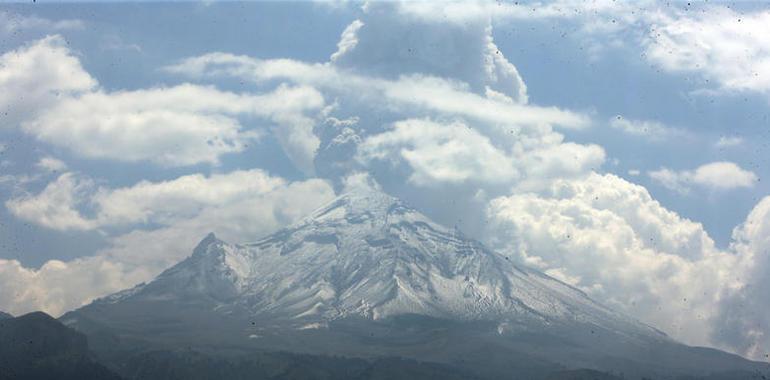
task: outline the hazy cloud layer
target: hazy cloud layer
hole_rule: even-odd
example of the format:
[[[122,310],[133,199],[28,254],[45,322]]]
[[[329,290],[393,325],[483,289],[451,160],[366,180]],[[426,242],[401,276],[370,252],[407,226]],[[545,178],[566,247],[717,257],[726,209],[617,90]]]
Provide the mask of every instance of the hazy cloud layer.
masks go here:
[[[52,31],[75,30],[83,29],[85,25],[83,21],[75,19],[52,20],[32,15],[22,15],[14,12],[0,11],[0,31],[7,35],[23,31],[39,31],[48,32]]]
[[[619,115],[609,120],[609,125],[613,128],[633,137],[639,137],[656,142],[660,142],[671,141],[671,139],[680,139],[689,135],[685,131],[675,128],[667,126],[659,122],[648,120],[636,120],[623,118]]]

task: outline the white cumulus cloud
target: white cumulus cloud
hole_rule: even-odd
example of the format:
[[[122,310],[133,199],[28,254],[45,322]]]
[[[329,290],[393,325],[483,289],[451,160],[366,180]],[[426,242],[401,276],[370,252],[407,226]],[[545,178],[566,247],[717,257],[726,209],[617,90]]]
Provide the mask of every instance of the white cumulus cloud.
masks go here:
[[[0,113],[4,114],[0,122],[0,129],[18,128],[20,123],[31,115],[34,115],[54,104],[62,97],[70,96],[86,92],[96,88],[97,82],[84,70],[79,61],[67,47],[63,38],[59,36],[50,36],[5,53],[0,56]]]
[[[517,193],[492,199],[487,210],[490,227],[490,239],[494,247],[552,275],[585,290],[595,298],[627,312],[692,344],[708,344],[709,320],[717,312],[715,306],[724,283],[728,282],[735,264],[735,256],[719,251],[701,225],[683,218],[665,208],[652,198],[645,188],[612,175],[591,174],[584,178],[554,181],[550,187],[537,192]]]
[[[183,166],[201,163],[217,164],[223,154],[240,152],[261,133],[244,127],[241,119],[247,119],[272,129],[288,155],[301,170],[312,174],[312,160],[319,143],[312,131],[315,116],[325,106],[323,96],[316,90],[307,86],[281,86],[264,94],[238,94],[219,90],[213,87],[189,84],[127,91],[109,92],[99,88],[97,81],[86,72],[60,36],[50,36],[0,56],[0,109],[9,113],[2,121],[4,128],[20,128],[39,140],[71,150],[73,154],[92,159],[106,159],[131,162],[150,161],[166,166]]]
[[[770,306],[770,300],[767,296],[767,291],[770,287],[770,197],[764,197],[750,212],[745,222],[734,230],[731,248],[740,259],[740,266],[734,269],[733,278],[726,286],[717,309],[718,313],[713,319],[714,327],[712,334],[712,339],[750,357],[762,360],[766,359],[767,349],[770,345],[770,332],[766,329],[770,324],[770,315],[766,312]]]
[[[84,230],[91,229],[95,226],[92,221],[88,220],[81,215],[78,209],[86,199],[86,195],[93,186],[93,182],[87,179],[80,178],[72,173],[64,173],[50,183],[38,194],[26,194],[14,197],[5,202],[6,208],[15,216],[48,228],[59,230]]]
[[[494,146],[490,139],[461,122],[442,124],[423,119],[410,119],[395,123],[392,130],[368,138],[359,148],[360,157],[364,160],[378,159],[383,160],[402,159],[414,170],[409,180],[421,185],[447,182],[452,183],[473,180],[496,183],[509,182],[518,178],[520,173],[509,153],[501,150]]]
[[[181,166],[199,163],[218,163],[220,155],[242,151],[259,133],[245,131],[237,116],[242,115],[285,121],[289,127],[301,122],[303,111],[320,109],[323,104],[323,97],[311,87],[281,87],[270,93],[259,95],[242,95],[220,91],[211,87],[186,84],[173,87],[112,93],[94,92],[62,100],[38,117],[23,123],[23,129],[43,141],[71,149],[76,154],[93,159],[108,159],[131,162],[149,161],[168,166]]]
[[[695,186],[716,190],[727,190],[739,188],[749,188],[755,186],[758,179],[756,174],[748,170],[743,169],[733,162],[714,162],[700,166],[694,170],[675,171],[667,168],[662,168],[658,170],[648,172],[650,178],[667,188],[682,193],[688,193]]]

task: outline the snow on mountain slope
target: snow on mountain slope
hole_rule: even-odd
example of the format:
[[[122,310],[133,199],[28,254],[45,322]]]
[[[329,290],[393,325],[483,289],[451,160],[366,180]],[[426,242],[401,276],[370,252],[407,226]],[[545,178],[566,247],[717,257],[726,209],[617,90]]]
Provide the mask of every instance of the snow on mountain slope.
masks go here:
[[[491,251],[457,231],[440,226],[402,202],[371,186],[358,186],[296,223],[256,242],[240,245],[227,244],[211,234],[200,243],[191,256],[163,273],[151,283],[104,298],[96,303],[117,303],[128,299],[167,300],[189,304],[201,302],[222,313],[243,313],[296,327],[323,326],[330,321],[350,317],[378,319],[407,314],[463,321],[497,321],[500,332],[547,328],[556,325],[594,325],[629,336],[664,337],[655,330],[603,307],[578,290],[536,271],[514,265],[505,257]]]

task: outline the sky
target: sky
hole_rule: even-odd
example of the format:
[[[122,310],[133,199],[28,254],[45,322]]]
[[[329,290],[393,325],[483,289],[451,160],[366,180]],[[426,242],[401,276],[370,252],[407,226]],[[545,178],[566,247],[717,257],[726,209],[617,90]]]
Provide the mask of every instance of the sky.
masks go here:
[[[581,289],[599,301],[651,325],[688,344],[711,346],[768,361],[770,334],[770,110],[770,7],[764,3],[692,2],[655,3],[641,2],[285,2],[63,3],[0,3],[0,309],[17,314],[39,309],[58,315],[99,297],[145,282],[186,256],[209,231],[230,242],[251,242],[295,221],[336,196],[349,175],[365,175],[438,222],[458,229],[496,250]]]

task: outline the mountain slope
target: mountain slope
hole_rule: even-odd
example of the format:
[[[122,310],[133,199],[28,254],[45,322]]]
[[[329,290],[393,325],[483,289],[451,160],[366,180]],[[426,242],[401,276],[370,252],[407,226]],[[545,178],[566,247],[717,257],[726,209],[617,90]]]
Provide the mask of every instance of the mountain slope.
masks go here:
[[[42,312],[35,312],[15,318],[7,318],[0,321],[0,379],[74,379],[119,380],[119,377],[91,359],[85,336],[64,326],[53,318]]]
[[[104,299],[96,303],[116,303],[131,299],[159,299],[214,304],[223,314],[245,311],[254,316],[286,322],[296,327],[353,316],[377,319],[406,314],[415,314],[445,319],[500,321],[502,329],[579,321],[614,328],[618,332],[666,339],[663,335],[646,326],[617,314],[593,301],[581,292],[541,273],[514,265],[505,257],[487,250],[481,244],[436,224],[396,199],[374,190],[347,193],[296,224],[254,243],[242,245],[227,244],[211,234],[201,241],[192,256],[163,273],[151,283]]]
[[[580,291],[532,269],[520,267],[456,231],[442,227],[400,201],[370,186],[359,186],[292,225],[254,243],[231,245],[210,234],[197,246],[191,256],[159,275],[154,281],[104,298],[61,318],[65,323],[88,333],[105,355],[121,356],[114,347],[137,346],[172,348],[182,345],[235,350],[267,349],[309,353],[333,353],[349,356],[400,356],[453,364],[460,358],[473,358],[468,367],[487,362],[490,376],[518,371],[532,378],[551,369],[590,368],[650,374],[756,368],[744,359],[712,350],[697,350],[682,346],[654,329],[596,303]]]

